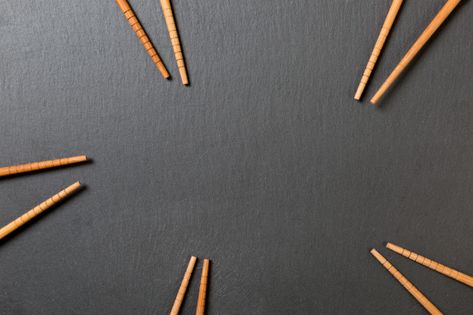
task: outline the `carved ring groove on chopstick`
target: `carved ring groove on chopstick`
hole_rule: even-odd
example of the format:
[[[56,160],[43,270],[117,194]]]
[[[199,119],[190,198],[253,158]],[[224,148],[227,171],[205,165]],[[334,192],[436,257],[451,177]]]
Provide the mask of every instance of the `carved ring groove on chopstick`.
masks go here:
[[[391,243],[387,243],[386,247],[391,250],[415,262],[433,270],[469,286],[473,288],[473,277],[439,263],[435,261],[408,250],[397,245]]]
[[[178,67],[182,82],[185,86],[189,84],[185,62],[181,45],[179,35],[175,21],[173,12],[170,0],[162,0],[160,1],[165,20],[169,34],[176,61]]]
[[[80,182],[76,182],[53,196],[32,209],[0,229],[0,239],[2,239],[32,219],[39,215],[59,202],[63,200],[71,195],[78,190],[81,186]]]
[[[371,253],[386,270],[410,293],[430,314],[439,315],[443,314],[425,295],[421,292],[405,277],[385,258],[375,249],[371,249]]]
[[[133,10],[127,1],[128,0],[116,0],[116,2],[125,16],[136,35],[139,39],[145,48],[154,63],[164,78],[169,78],[170,76],[160,57],[143,28],[141,24],[135,14]]]
[[[404,0],[394,0],[387,15],[381,30],[363,74],[354,98],[359,101],[369,80],[373,70],[379,57],[392,27]]]

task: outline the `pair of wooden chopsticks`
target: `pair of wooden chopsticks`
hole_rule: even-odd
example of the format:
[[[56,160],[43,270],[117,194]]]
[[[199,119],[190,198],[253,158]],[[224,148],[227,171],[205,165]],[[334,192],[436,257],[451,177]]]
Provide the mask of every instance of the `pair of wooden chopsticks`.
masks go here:
[[[116,2],[127,19],[130,25],[147,51],[151,58],[162,75],[166,79],[170,77],[170,75],[160,57],[143,28],[127,0],[116,0]],[[185,86],[189,84],[184,58],[176,25],[171,5],[170,0],[161,0],[161,5],[165,19],[178,68],[182,82]]]
[[[45,211],[78,191],[81,186],[81,182],[75,182],[75,183],[66,188],[19,217],[0,229],[0,240],[4,238],[26,223]],[[53,160],[51,160],[31,163],[5,167],[0,168],[0,177],[8,176],[45,169],[80,163],[89,160],[85,155],[73,157]]]
[[[413,261],[440,273],[451,278],[469,286],[473,288],[473,277],[470,276],[432,260],[410,251],[392,243],[387,243],[385,247]],[[421,292],[405,277],[385,258],[375,249],[371,249],[371,253],[406,289],[430,314],[441,314],[443,313]]]
[[[447,2],[438,13],[402,59],[389,76],[372,98],[371,98],[370,102],[375,105],[415,57],[423,47],[462,0],[448,0]],[[386,18],[369,60],[362,77],[354,98],[359,101],[361,97],[369,79],[391,29],[397,15],[404,0],[394,0]]]
[[[170,315],[178,315],[183,301],[186,293],[187,288],[191,278],[197,259],[195,256],[192,256],[190,260],[176,297]],[[208,259],[204,259],[203,264],[199,293],[196,311],[196,315],[202,315],[205,313],[205,309],[206,295],[208,279],[210,260]]]

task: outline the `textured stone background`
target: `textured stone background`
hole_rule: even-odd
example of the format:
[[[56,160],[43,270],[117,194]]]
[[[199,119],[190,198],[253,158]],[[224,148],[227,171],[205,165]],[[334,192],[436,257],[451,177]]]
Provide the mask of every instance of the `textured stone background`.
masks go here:
[[[468,273],[473,274],[473,122],[473,32],[473,2],[465,1],[382,103],[382,110],[372,114],[352,97],[391,1],[362,0],[239,0],[173,1],[192,84],[188,89],[181,84],[158,0],[129,0],[175,79],[164,81],[113,1],[80,0],[0,0],[0,166],[84,153],[90,155],[95,163],[0,180],[0,225],[6,223],[74,181],[82,180],[88,188],[0,245],[0,314],[165,314],[170,309],[190,254],[213,259],[208,314],[423,314],[423,309],[369,256],[369,247],[377,247],[446,314],[473,314],[473,290],[384,250],[382,241],[392,241]],[[406,1],[365,96],[371,96],[445,1]],[[200,275],[200,263],[182,313],[194,314]]]

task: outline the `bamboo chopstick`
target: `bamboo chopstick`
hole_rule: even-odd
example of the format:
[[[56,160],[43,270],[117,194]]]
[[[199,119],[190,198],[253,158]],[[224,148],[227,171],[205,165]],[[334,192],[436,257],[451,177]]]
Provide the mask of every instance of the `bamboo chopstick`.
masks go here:
[[[370,101],[372,104],[376,104],[383,95],[414,58],[447,18],[450,14],[461,1],[462,0],[449,0],[442,8],[431,22],[420,36],[400,62],[375,94]]]
[[[193,271],[197,258],[193,255],[190,259],[187,269],[186,269],[184,277],[182,281],[175,300],[172,309],[170,313],[170,315],[178,315],[182,303],[184,299],[189,282],[192,275]]]
[[[359,101],[367,84],[381,52],[394,22],[401,7],[403,3],[403,0],[394,0],[390,8],[383,25],[368,62],[356,92],[354,99]]]
[[[34,208],[24,214],[2,228],[0,230],[0,239],[2,239],[35,217],[59,202],[78,190],[81,186],[80,182],[76,182],[40,204]]]
[[[132,9],[127,0],[116,0],[116,2],[127,19],[130,25],[145,48],[158,69],[161,73],[164,78],[169,78],[170,76],[158,53],[152,44],[150,40],[136,16]]]
[[[451,278],[469,286],[473,288],[473,277],[470,276],[456,270],[448,267],[437,262],[410,251],[399,246],[391,243],[387,243],[386,247],[391,250],[413,261],[431,269]]]
[[[391,273],[394,278],[399,281],[404,288],[420,303],[430,314],[440,315],[443,314],[433,303],[429,301],[427,297],[422,294],[410,281],[406,278],[388,261],[375,249],[371,249],[371,253],[383,266],[387,270]]]
[[[208,279],[209,267],[209,263],[210,263],[209,259],[204,259],[203,264],[201,279],[199,293],[196,311],[196,315],[204,315],[205,311],[206,294]]]
[[[83,155],[79,156],[72,157],[59,159],[36,162],[5,167],[0,168],[0,177],[29,172],[45,169],[63,166],[73,164],[84,162],[88,160],[87,156]]]
[[[160,1],[163,12],[168,30],[175,57],[183,85],[188,85],[189,83],[188,77],[183,54],[180,42],[179,35],[177,30],[170,0],[162,0]]]

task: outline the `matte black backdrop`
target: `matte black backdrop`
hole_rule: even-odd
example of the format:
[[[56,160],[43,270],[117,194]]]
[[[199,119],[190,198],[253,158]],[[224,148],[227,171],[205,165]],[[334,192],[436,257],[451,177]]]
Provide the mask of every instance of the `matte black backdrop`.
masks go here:
[[[471,274],[473,270],[473,162],[473,57],[473,2],[465,1],[383,102],[381,112],[370,113],[352,97],[391,1],[367,0],[257,1],[239,0],[173,1],[192,86],[182,87],[158,0],[129,0],[175,79],[169,82],[162,79],[114,1],[0,0],[0,165],[6,165],[85,153],[95,160],[91,164],[0,180],[0,224],[6,223],[74,181],[83,180],[87,189],[0,245],[0,313],[5,314],[159,314],[169,312],[190,254],[212,259],[208,314],[423,314],[423,309],[369,256],[369,248],[375,246],[447,314],[473,314],[473,290],[384,250],[382,241],[393,241]],[[365,96],[372,95],[445,1],[406,1]],[[200,275],[200,263],[182,313],[194,314]]]

